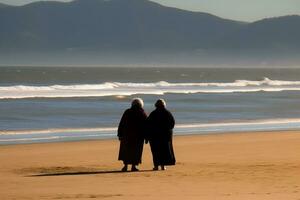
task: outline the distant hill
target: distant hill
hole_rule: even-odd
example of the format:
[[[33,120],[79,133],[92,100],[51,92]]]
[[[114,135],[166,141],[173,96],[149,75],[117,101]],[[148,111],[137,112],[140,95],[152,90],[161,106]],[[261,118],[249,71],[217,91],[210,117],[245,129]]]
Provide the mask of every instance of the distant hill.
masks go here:
[[[1,3],[0,4],[0,8],[4,7],[8,7],[10,5],[8,5]]]
[[[153,61],[160,56],[160,52],[166,52],[169,57],[162,60],[178,60],[182,55],[190,61],[192,57],[205,62],[207,56],[211,60],[221,59],[224,54],[228,62],[239,55],[243,61],[252,56],[259,63],[266,63],[265,55],[271,55],[271,59],[275,58],[281,61],[281,56],[285,56],[286,61],[291,57],[299,57],[300,49],[300,16],[288,16],[266,19],[251,23],[229,20],[206,13],[189,11],[168,7],[146,0],[75,0],[67,3],[51,1],[43,1],[20,6],[8,6],[0,3],[0,51],[2,55],[1,59],[14,59],[12,55],[19,54],[23,57],[27,53],[54,53],[65,59],[64,53],[77,57],[82,54],[90,56],[87,60],[92,60],[91,55],[99,58],[99,53],[105,52],[104,60],[108,52],[115,55],[124,54],[124,58],[129,58],[127,54],[140,55],[142,61],[151,52],[155,54]],[[143,56],[141,52],[146,52]],[[226,57],[227,53],[231,56]]]
[[[300,16],[294,15],[292,16],[288,16],[266,19],[261,20],[253,23],[250,23],[242,27],[238,30],[222,37],[219,40],[215,47],[222,47],[226,49],[228,48],[235,49],[290,49],[300,49],[300,38],[299,40],[300,32]]]
[[[3,49],[57,50],[72,49],[82,50],[93,49],[116,49],[120,50],[137,49],[195,49],[209,46],[210,42],[221,36],[232,32],[244,25],[244,23],[224,19],[205,13],[201,13],[191,12],[173,8],[165,7],[147,0],[76,0],[70,3],[52,2],[42,2],[32,3],[24,6],[3,8],[0,11],[0,48]]]

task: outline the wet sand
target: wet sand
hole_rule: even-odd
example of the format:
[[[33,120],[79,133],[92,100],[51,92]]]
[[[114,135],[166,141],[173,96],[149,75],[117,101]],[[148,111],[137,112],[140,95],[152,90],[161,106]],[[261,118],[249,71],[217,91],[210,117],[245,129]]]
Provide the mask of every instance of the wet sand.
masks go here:
[[[300,131],[291,131],[287,132],[250,133],[238,134],[226,134],[195,136],[179,136],[174,138],[174,143],[177,160],[177,166],[168,167],[166,171],[152,171],[150,148],[147,144],[144,149],[143,164],[139,167],[141,172],[133,172],[121,173],[122,162],[117,161],[118,148],[119,144],[117,140],[88,141],[76,142],[21,145],[0,146],[0,199],[6,200],[15,199],[116,199],[124,200],[129,199],[172,199],[241,200],[300,200]]]

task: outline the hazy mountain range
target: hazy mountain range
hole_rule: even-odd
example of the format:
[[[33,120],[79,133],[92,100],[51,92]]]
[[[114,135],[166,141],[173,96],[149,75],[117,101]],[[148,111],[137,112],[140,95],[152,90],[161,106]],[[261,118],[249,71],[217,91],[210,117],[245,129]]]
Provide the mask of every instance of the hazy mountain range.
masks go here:
[[[175,53],[198,56],[203,58],[207,55],[243,55],[247,57],[251,54],[262,58],[262,54],[275,57],[279,55],[289,55],[285,58],[296,59],[300,51],[300,16],[286,16],[261,20],[253,23],[242,22],[224,19],[207,13],[194,12],[168,7],[146,0],[74,0],[73,2],[67,3],[49,1],[32,3],[22,6],[11,6],[0,4],[0,52],[7,55],[25,53],[52,53],[60,54],[65,53],[69,55],[86,54],[97,55],[97,53],[130,54],[145,52],[163,52],[170,55]]]

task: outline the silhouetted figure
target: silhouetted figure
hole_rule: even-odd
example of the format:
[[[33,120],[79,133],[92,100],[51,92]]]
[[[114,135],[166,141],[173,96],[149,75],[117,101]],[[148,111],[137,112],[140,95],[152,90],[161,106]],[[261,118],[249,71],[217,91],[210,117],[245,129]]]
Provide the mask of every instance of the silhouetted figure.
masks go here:
[[[145,137],[144,130],[145,132],[145,123],[147,116],[143,108],[143,100],[139,98],[135,98],[132,102],[131,108],[127,109],[124,113],[119,124],[118,131],[118,136],[120,141],[120,145],[119,154],[118,160],[122,160],[124,164],[122,171],[127,171],[129,163],[132,165],[131,171],[138,171],[136,166],[141,163],[142,154],[143,150],[143,145]]]
[[[166,165],[175,165],[176,161],[173,149],[172,140],[173,130],[175,123],[174,117],[172,115],[166,108],[166,104],[163,99],[159,99],[155,104],[156,109],[151,113],[147,119],[147,140],[149,140],[153,157],[153,162],[154,166],[153,170],[158,170],[158,167],[161,166],[161,169],[164,170]]]

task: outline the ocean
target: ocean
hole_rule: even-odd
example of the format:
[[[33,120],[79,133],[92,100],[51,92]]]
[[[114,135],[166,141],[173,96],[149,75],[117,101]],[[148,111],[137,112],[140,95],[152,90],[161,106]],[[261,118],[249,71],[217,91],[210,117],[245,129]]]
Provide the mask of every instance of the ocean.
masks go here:
[[[300,69],[294,69],[220,68],[181,68],[103,67],[0,67],[0,145],[30,143],[70,141],[116,138],[117,127],[124,110],[130,107],[131,99],[137,97],[144,99],[146,112],[150,113],[154,108],[154,104],[157,99],[162,98],[166,100],[168,109],[172,112],[176,120],[175,135],[194,134],[206,134],[231,132],[286,130],[300,129]]]

